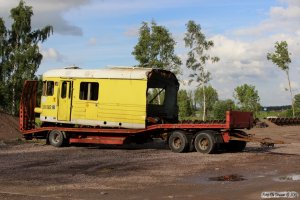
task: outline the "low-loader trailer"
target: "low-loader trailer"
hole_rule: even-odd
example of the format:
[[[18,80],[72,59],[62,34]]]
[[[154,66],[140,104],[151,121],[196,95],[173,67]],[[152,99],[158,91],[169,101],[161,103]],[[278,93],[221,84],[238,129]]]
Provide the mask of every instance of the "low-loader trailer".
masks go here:
[[[105,144],[121,145],[132,142],[141,143],[148,141],[153,138],[162,138],[167,141],[171,150],[179,153],[194,150],[204,153],[212,153],[224,147],[233,151],[242,151],[245,147],[247,142],[254,141],[264,142],[263,140],[255,139],[241,130],[253,128],[253,117],[251,112],[226,111],[226,120],[202,121],[178,121],[177,93],[180,86],[175,75],[170,71],[148,68],[117,68],[86,70],[75,67],[66,68],[47,71],[43,75],[42,95],[38,99],[38,81],[25,81],[20,104],[20,127],[25,139],[44,138],[52,145],[58,147],[74,143]],[[41,104],[37,108],[37,99]]]

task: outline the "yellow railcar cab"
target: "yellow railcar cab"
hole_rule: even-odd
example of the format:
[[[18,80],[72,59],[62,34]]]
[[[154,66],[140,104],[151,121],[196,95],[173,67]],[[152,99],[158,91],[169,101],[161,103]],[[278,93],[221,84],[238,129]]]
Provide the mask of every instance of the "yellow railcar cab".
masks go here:
[[[110,127],[131,128],[144,128],[149,124],[154,123],[177,122],[178,118],[177,93],[179,86],[178,80],[174,74],[168,71],[149,68],[119,68],[97,69],[89,70],[77,68],[67,68],[63,69],[57,69],[48,71],[43,74],[43,88],[40,107],[35,109],[35,113],[40,113],[40,120],[44,123],[52,123],[66,125]]]

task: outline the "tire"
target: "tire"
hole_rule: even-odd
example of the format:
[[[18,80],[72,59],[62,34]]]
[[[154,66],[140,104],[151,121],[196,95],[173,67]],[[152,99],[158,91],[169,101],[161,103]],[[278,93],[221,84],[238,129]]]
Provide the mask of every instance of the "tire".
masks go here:
[[[201,132],[197,134],[194,141],[194,145],[196,150],[201,153],[210,154],[215,152],[217,148],[217,144],[215,140],[214,133],[215,132]]]
[[[187,151],[189,147],[188,139],[187,138],[185,134],[185,132],[181,131],[173,131],[170,136],[168,141],[169,143],[169,147],[172,151],[173,152],[178,153],[182,153]]]
[[[48,139],[50,144],[53,146],[57,147],[61,147],[65,145],[66,143],[66,139],[62,131],[57,130],[54,130],[50,131]]]

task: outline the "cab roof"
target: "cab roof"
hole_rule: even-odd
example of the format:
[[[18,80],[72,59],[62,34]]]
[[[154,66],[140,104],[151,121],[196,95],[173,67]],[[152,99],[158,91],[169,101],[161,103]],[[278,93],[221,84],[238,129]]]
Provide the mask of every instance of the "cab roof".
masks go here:
[[[67,67],[63,69],[56,69],[50,70],[46,72],[43,74],[43,78],[57,77],[62,78],[93,78],[114,79],[127,79],[144,80],[148,78],[148,74],[155,69],[150,68],[130,67],[117,67],[101,69],[81,69],[77,67]]]

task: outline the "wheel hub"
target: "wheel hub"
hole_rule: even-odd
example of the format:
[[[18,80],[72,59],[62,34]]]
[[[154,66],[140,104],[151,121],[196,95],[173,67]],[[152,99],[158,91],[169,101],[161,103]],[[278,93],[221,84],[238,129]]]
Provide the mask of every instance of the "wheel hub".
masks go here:
[[[179,139],[181,138],[175,138],[174,141],[174,147],[179,148],[180,148],[180,147],[182,144],[181,140]]]
[[[204,139],[200,140],[199,145],[200,143],[199,147],[203,150],[206,150],[208,147],[209,146],[209,142],[207,138],[202,138]]]

